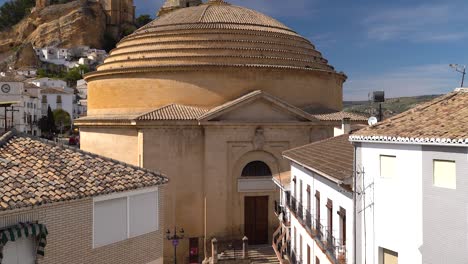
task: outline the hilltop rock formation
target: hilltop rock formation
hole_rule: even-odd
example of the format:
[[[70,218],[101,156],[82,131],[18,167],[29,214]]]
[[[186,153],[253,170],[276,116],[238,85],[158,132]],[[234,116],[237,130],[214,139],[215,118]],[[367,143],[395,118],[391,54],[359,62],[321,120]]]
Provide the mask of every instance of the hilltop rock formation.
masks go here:
[[[36,47],[40,47],[56,45],[63,47],[69,47],[85,45],[97,48],[102,48],[104,43],[103,39],[106,31],[106,15],[100,3],[92,1],[79,0],[64,4],[60,4],[48,6],[33,12],[22,20],[8,31],[0,32],[0,52],[6,52],[25,43],[30,43]]]

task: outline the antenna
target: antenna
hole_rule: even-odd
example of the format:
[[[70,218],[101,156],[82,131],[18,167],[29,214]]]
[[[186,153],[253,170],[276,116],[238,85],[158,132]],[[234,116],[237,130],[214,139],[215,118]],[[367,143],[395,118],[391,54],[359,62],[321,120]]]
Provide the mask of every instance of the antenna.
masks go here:
[[[371,126],[375,126],[373,125],[377,124],[378,120],[376,117],[373,116],[369,118],[368,121],[368,125]]]

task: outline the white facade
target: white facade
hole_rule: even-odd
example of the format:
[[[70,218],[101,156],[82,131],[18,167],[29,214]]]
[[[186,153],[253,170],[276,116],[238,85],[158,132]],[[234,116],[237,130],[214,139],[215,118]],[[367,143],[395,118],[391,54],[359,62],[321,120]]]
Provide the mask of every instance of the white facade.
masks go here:
[[[301,215],[291,213],[291,247],[300,263],[336,263],[332,261],[347,259],[348,263],[352,263],[353,257],[353,206],[352,193],[339,186],[336,182],[332,181],[293,162],[291,166],[291,196],[295,198],[298,204],[302,204],[303,210],[303,219],[298,219]],[[312,237],[310,230],[322,232],[324,238]],[[304,221],[309,212],[311,216],[311,228],[308,228],[308,221]],[[333,242],[333,247],[328,250],[324,250],[329,242]],[[345,217],[339,214],[339,212],[345,212]],[[330,216],[332,225],[330,229]],[[330,231],[333,239],[329,237]],[[327,207],[331,203],[331,208]]]
[[[361,172],[358,181],[360,185],[361,194],[358,199],[358,233],[360,249],[358,263],[382,263],[382,253],[384,249],[398,253],[398,263],[410,263],[414,264],[422,263],[422,256],[419,250],[423,243],[422,210],[422,155],[421,146],[415,145],[380,144],[362,143],[357,149],[357,170]],[[392,176],[385,175],[385,171],[381,172],[381,156],[388,157],[395,157],[395,170]]]
[[[28,88],[29,85],[22,82],[8,81],[4,81],[0,80],[0,102],[19,102],[12,106],[14,106],[13,118],[11,118],[13,112],[7,112],[7,124],[11,125],[12,121],[16,130],[34,135],[40,135],[40,131],[37,122],[42,116],[40,98],[39,100],[40,92],[38,88]],[[3,107],[2,110],[2,118],[4,119]],[[2,124],[4,125],[4,120],[2,120]]]
[[[361,248],[358,254],[359,263],[383,263],[383,252],[391,251],[397,258],[399,264],[446,263],[457,264],[468,263],[468,256],[465,252],[468,248],[468,216],[466,212],[468,201],[468,148],[459,146],[446,146],[409,144],[355,143],[357,147],[357,165],[363,172],[359,181],[361,185],[360,189],[365,190],[359,198],[358,231],[358,242]],[[454,173],[455,183],[441,186],[436,174],[436,164],[441,161],[453,163],[455,171],[445,169],[444,173]],[[380,161],[382,155],[386,157],[394,157],[393,169]]]
[[[70,119],[74,119],[78,117],[78,115],[76,112],[75,95],[72,93],[66,92],[62,90],[58,90],[50,88],[45,88],[47,89],[42,90],[42,103],[44,108],[50,107],[52,111],[58,109],[62,109],[70,114]]]
[[[65,48],[53,47],[35,48],[36,54],[41,61],[45,62],[59,65],[63,65],[69,68],[75,67],[81,64],[82,65],[98,64],[102,63],[107,56],[106,50],[92,49],[87,46],[78,46],[70,49]]]

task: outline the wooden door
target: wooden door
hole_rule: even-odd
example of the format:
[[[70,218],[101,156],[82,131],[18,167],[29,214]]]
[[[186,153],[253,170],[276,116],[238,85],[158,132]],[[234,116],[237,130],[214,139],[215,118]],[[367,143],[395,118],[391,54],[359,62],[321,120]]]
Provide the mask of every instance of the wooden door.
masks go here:
[[[244,211],[245,235],[249,240],[249,244],[255,245],[256,244],[264,244],[268,243],[268,196],[259,196],[257,197],[245,197]]]

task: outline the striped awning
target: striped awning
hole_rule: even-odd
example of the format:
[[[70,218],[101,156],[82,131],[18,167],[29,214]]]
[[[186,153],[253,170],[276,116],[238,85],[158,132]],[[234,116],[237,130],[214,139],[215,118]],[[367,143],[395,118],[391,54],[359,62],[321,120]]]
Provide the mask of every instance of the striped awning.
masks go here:
[[[9,241],[13,242],[22,237],[37,239],[37,246],[36,253],[39,255],[44,256],[44,251],[46,244],[46,238],[48,234],[48,231],[45,225],[36,223],[26,222],[28,223],[19,223],[15,225],[6,228],[0,229],[0,263],[2,262],[3,256],[3,248]]]

